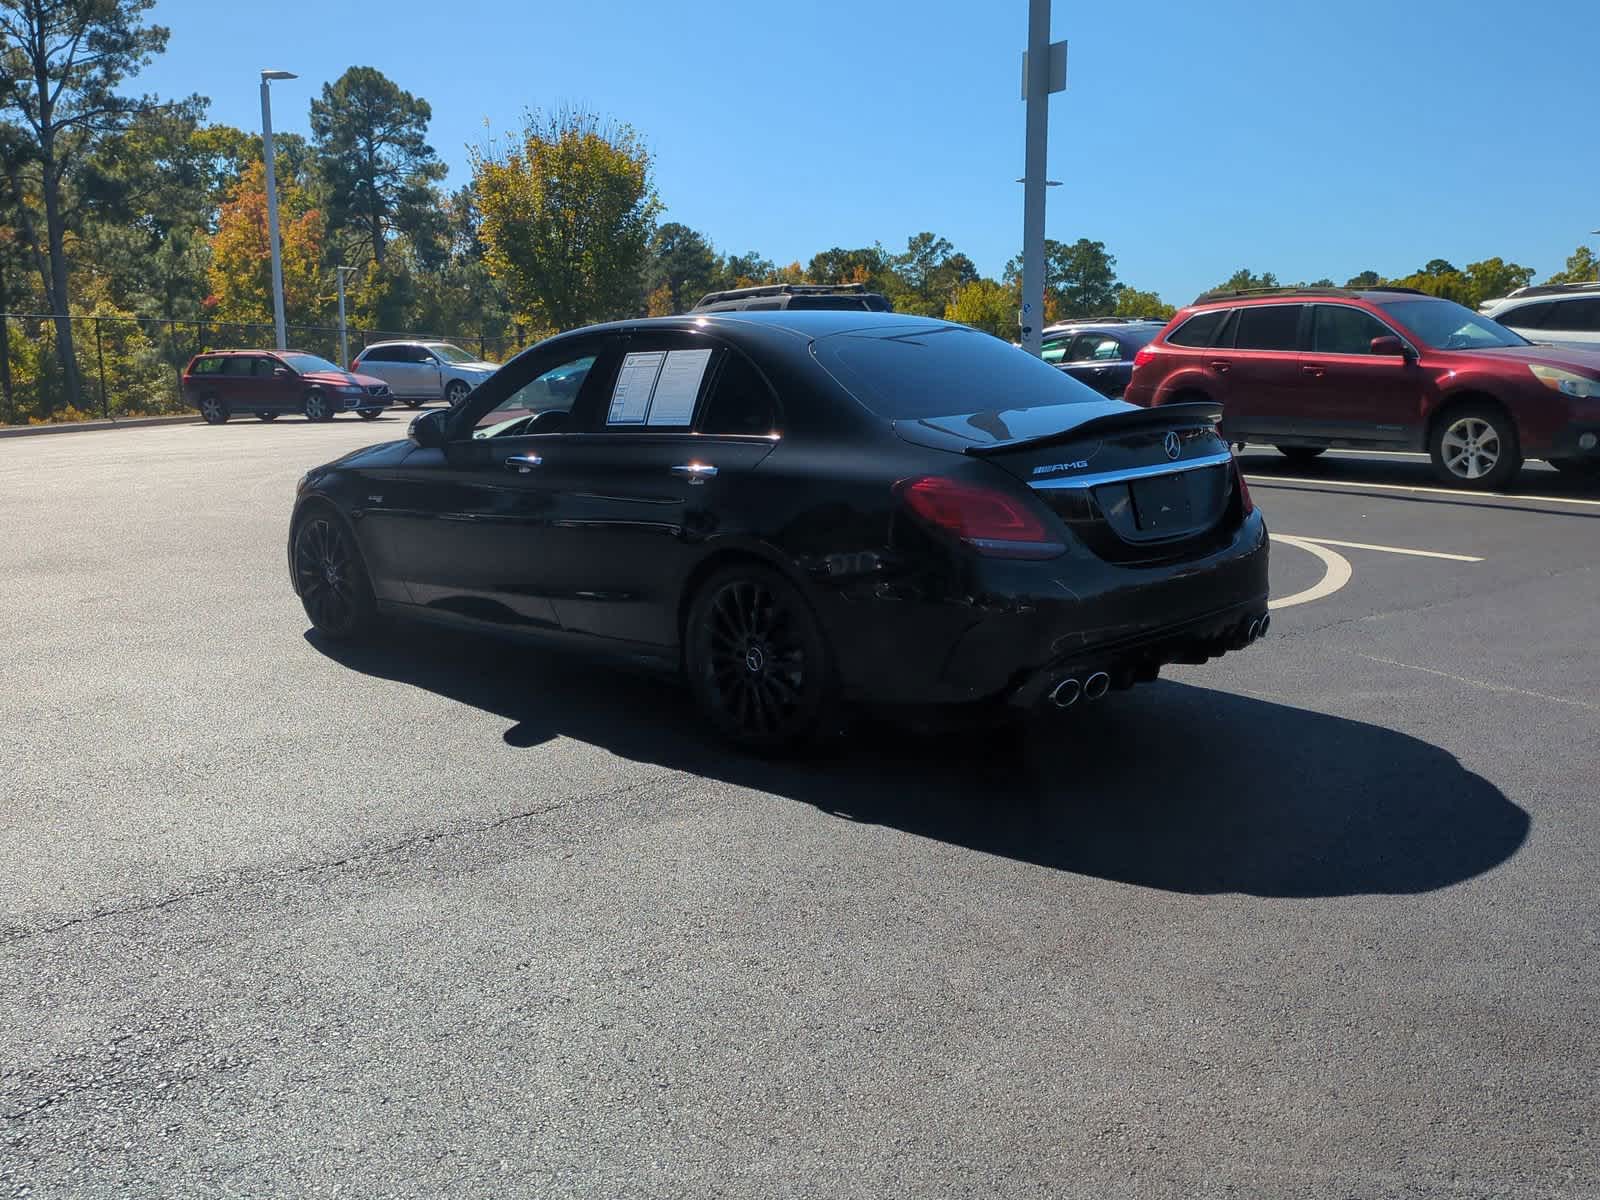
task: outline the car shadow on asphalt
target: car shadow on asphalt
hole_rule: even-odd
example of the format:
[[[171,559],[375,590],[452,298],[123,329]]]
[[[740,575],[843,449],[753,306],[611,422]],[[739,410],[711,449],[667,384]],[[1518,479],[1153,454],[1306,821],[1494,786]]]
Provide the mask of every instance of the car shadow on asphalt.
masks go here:
[[[864,722],[836,742],[797,759],[769,761],[732,751],[706,730],[680,684],[452,632],[412,631],[366,645],[346,647],[307,632],[310,645],[349,669],[415,686],[506,719],[505,742],[529,750],[558,737],[576,738],[623,757],[793,799],[851,821],[871,823],[1045,867],[1181,893],[1303,897],[1422,893],[1459,883],[1500,865],[1516,853],[1528,834],[1530,815],[1446,751],[1393,729],[1170,680],[1135,688],[1026,731],[923,736]]]

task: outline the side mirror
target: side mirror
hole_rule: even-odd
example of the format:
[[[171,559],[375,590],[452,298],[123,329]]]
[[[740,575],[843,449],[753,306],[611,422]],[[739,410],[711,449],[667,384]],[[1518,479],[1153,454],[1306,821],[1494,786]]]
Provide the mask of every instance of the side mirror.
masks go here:
[[[1392,335],[1381,335],[1370,340],[1370,352],[1375,355],[1403,357],[1409,359],[1413,356],[1408,347],[1399,337]]]
[[[280,365],[274,368],[273,375],[278,378],[287,378],[291,377],[292,373],[289,368]]]
[[[447,440],[447,422],[450,410],[435,409],[422,413],[411,422],[408,431],[409,438],[420,448],[435,448],[443,446]]]

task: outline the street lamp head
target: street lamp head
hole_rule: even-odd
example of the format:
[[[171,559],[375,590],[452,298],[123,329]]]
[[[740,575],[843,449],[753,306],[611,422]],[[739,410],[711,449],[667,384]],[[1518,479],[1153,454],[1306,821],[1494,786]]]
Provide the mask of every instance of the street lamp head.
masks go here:
[[[269,80],[284,80],[298,78],[295,73],[283,70],[262,69],[260,73],[261,77],[264,81]]]

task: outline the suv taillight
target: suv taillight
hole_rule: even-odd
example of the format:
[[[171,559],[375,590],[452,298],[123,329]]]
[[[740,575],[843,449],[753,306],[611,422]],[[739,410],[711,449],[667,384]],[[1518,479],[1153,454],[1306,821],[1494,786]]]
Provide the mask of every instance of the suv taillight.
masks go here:
[[[1053,558],[1065,552],[1065,545],[1052,536],[1028,499],[998,489],[938,476],[926,476],[899,482],[894,490],[907,507],[925,522],[952,535],[981,554],[990,557],[1033,559]]]
[[[1135,369],[1148,363],[1154,360],[1155,353],[1151,346],[1147,345],[1140,348],[1136,353],[1133,360],[1133,365]]]

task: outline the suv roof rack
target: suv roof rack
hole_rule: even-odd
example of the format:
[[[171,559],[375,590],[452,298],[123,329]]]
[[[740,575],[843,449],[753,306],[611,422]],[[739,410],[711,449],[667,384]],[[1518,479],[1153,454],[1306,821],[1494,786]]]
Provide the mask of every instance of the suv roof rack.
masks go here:
[[[1600,281],[1570,283],[1533,285],[1514,289],[1501,299],[1505,299],[1577,293],[1600,290]]]
[[[1082,325],[1113,325],[1156,322],[1154,318],[1134,317],[1119,315],[1106,315],[1104,316],[1090,316],[1073,318],[1057,321],[1048,326],[1047,331]]]
[[[814,295],[868,295],[865,285],[860,283],[840,284],[782,284],[757,285],[712,292],[703,296],[693,308],[698,309],[714,303],[765,296]]]
[[[1368,287],[1355,288],[1339,287],[1293,286],[1239,289],[1219,289],[1200,294],[1193,303],[1198,304],[1221,300],[1276,296],[1317,295],[1352,296],[1373,292],[1379,292],[1428,295],[1419,289],[1394,285],[1376,285]]]

